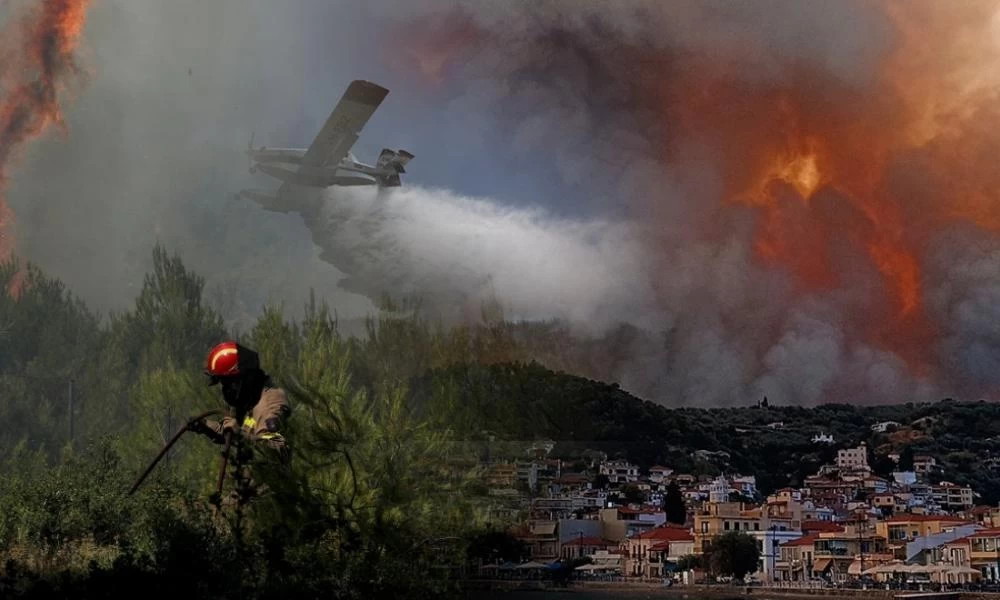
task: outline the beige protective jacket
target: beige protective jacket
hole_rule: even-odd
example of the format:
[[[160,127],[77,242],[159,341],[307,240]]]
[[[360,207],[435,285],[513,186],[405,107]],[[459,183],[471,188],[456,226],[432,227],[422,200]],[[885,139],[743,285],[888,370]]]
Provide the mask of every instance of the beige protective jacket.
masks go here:
[[[279,388],[264,388],[260,399],[243,421],[242,430],[245,437],[252,441],[277,450],[282,456],[288,452],[287,442],[280,432],[283,423],[290,413],[290,409],[285,392]],[[210,437],[218,444],[224,443],[224,433],[222,423],[212,420],[206,420],[205,424],[211,432]]]

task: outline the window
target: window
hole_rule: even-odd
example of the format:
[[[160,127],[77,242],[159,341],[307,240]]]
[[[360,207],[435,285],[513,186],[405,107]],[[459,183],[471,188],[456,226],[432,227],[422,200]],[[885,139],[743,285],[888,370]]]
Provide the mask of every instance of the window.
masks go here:
[[[728,521],[724,521],[724,529],[725,531],[729,531],[730,529],[730,522]]]
[[[760,531],[760,524],[759,522],[755,522],[754,525],[754,531]]]
[[[706,522],[702,522],[702,529],[701,527],[702,533],[707,533],[709,529],[709,525],[707,521]]]

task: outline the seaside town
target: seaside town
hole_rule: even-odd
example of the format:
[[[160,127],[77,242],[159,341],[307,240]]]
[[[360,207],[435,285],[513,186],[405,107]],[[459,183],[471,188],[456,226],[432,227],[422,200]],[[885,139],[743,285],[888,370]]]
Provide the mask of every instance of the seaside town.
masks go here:
[[[823,466],[800,487],[788,487],[762,495],[753,474],[692,475],[661,465],[643,470],[631,462],[595,456],[580,473],[569,468],[566,461],[542,456],[526,461],[495,462],[487,468],[495,519],[519,519],[520,525],[512,531],[526,553],[521,560],[480,565],[480,576],[504,579],[544,579],[548,570],[571,567],[573,579],[615,582],[659,582],[669,585],[733,582],[788,587],[929,586],[936,589],[991,585],[1000,580],[1000,507],[979,505],[977,490],[950,482],[933,456],[913,455],[911,470],[893,471],[891,479],[875,476],[869,462],[869,449],[864,444],[837,450],[835,462]],[[708,558],[716,544],[728,537],[754,541],[756,564],[719,569]]]

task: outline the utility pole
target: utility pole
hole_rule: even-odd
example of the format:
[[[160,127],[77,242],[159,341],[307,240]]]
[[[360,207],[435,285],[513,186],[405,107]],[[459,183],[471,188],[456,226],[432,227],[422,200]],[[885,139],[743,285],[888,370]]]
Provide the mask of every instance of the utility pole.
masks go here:
[[[68,435],[70,444],[72,444],[74,435],[74,390],[74,380],[70,377],[68,385]]]
[[[858,518],[858,534],[860,557],[860,568],[859,579],[863,578],[864,568],[864,545],[862,535],[862,523],[861,516],[859,513]]]
[[[765,571],[766,579],[770,582],[774,582],[774,569],[776,565],[776,562],[774,558],[775,546],[775,537],[776,525],[772,524],[769,528],[770,534],[770,540],[767,546],[768,552],[766,553],[764,558],[765,562]],[[770,566],[767,564],[770,557]]]

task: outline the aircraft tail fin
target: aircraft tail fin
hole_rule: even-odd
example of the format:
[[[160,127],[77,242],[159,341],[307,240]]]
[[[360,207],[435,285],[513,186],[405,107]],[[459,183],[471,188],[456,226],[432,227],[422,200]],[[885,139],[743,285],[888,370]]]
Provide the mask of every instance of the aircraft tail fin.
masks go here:
[[[401,185],[400,175],[405,173],[405,166],[410,160],[414,158],[413,154],[405,150],[400,150],[396,151],[389,149],[383,149],[381,152],[375,167],[382,172],[376,176],[381,186],[390,187],[396,187]]]

